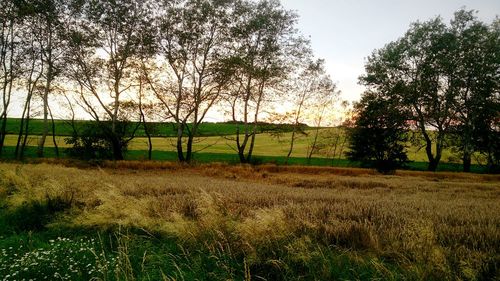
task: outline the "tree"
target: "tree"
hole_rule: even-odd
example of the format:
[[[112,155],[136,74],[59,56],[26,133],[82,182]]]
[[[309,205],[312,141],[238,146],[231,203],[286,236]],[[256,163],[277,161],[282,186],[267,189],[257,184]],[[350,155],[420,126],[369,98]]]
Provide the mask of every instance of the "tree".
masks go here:
[[[400,96],[404,105],[412,111],[411,119],[420,132],[425,142],[425,149],[429,162],[428,170],[436,171],[445,143],[445,137],[449,130],[453,117],[453,93],[449,89],[441,70],[442,54],[446,54],[447,45],[445,33],[445,26],[439,17],[424,23],[414,23],[410,29],[403,38],[386,46],[372,55],[367,62],[366,69],[367,74],[360,79],[368,88],[381,93]],[[435,133],[428,132],[431,127]]]
[[[334,120],[334,124],[339,124],[335,127],[330,129],[323,132],[322,140],[323,140],[322,146],[326,148],[327,152],[326,153],[327,157],[332,157],[332,165],[334,165],[335,159],[341,159],[344,154],[344,150],[346,147],[348,140],[348,135],[347,133],[348,127],[353,127],[349,123],[353,121],[352,116],[353,112],[349,102],[343,99],[340,103],[341,110],[338,112],[339,116]]]
[[[52,113],[49,104],[49,97],[54,91],[54,84],[55,80],[61,71],[66,46],[63,34],[65,26],[65,20],[68,15],[68,10],[67,1],[57,0],[44,0],[42,1],[27,1],[27,8],[31,10],[28,23],[30,32],[32,32],[38,42],[40,55],[39,58],[43,68],[42,77],[44,85],[40,87],[43,110],[43,125],[42,134],[39,139],[37,153],[39,157],[43,157],[45,144],[49,129],[49,114],[52,121],[53,132],[54,130],[54,125]],[[54,143],[57,151],[57,144],[54,139]]]
[[[295,26],[297,16],[292,12],[285,10],[278,1],[269,1],[263,0],[256,3],[242,0],[236,8],[233,24],[231,31],[231,36],[234,40],[232,44],[232,55],[227,62],[230,66],[232,77],[231,97],[233,121],[239,123],[236,135],[236,149],[241,163],[251,163],[259,119],[263,105],[270,100],[270,96],[277,93],[277,85],[286,79],[290,73],[293,73],[295,61],[302,61],[301,56],[309,53],[309,44],[298,35]]]
[[[310,164],[313,154],[318,152],[321,148],[319,141],[320,131],[325,121],[325,118],[331,113],[340,93],[340,92],[336,90],[336,86],[328,75],[322,77],[321,81],[319,82],[317,90],[317,94],[313,100],[311,100],[312,104],[309,105],[310,117],[312,121],[315,128],[314,131],[314,136],[310,142],[308,149],[307,160],[308,164]]]
[[[292,127],[292,132],[289,149],[286,158],[285,163],[287,163],[293,151],[295,141],[298,133],[301,127],[302,119],[304,113],[311,113],[311,109],[315,109],[316,114],[311,114],[316,117],[314,121],[315,121],[317,129],[315,133],[315,141],[312,146],[315,147],[317,142],[319,131],[324,114],[328,106],[332,106],[332,100],[338,94],[335,90],[335,85],[331,80],[324,67],[324,60],[317,60],[315,61],[309,61],[305,67],[295,80],[291,90],[292,94],[293,105],[295,108],[291,115],[293,120]],[[313,153],[309,153],[309,160]]]
[[[406,152],[406,144],[408,140],[408,134],[406,122],[407,118],[405,114],[405,110],[399,106],[399,100],[395,99],[387,99],[382,95],[372,92],[366,92],[359,103],[355,104],[355,116],[354,127],[349,131],[350,145],[350,150],[348,153],[348,159],[355,161],[360,161],[365,165],[376,168],[380,172],[387,173],[391,172],[405,164],[408,160]]]
[[[494,31],[494,24],[490,27],[476,19],[473,11],[460,10],[456,12],[454,18],[448,27],[439,17],[422,23],[414,23],[404,37],[373,53],[366,65],[366,75],[361,77],[360,81],[371,90],[390,96],[398,96],[406,109],[411,109],[409,120],[420,132],[429,162],[428,170],[435,171],[441,159],[442,152],[445,147],[454,145],[462,154],[465,172],[470,170],[471,156],[475,150],[474,143],[474,126],[477,126],[477,117],[498,92],[499,54],[498,32]],[[451,143],[445,140],[453,134],[455,141]]]
[[[480,47],[486,52],[480,58],[481,61],[487,62],[481,70],[482,76],[477,81],[474,93],[474,97],[473,118],[471,118],[473,141],[474,146],[476,150],[486,156],[488,171],[492,173],[500,173],[500,70],[500,42],[500,19],[497,18],[488,28],[489,32],[487,43]]]
[[[20,122],[20,126],[15,151],[15,155],[18,160],[24,158],[25,147],[26,147],[29,136],[29,128],[34,97],[38,93],[40,93],[40,84],[44,69],[44,64],[40,58],[41,56],[39,41],[35,33],[28,28],[22,28],[23,36],[23,52],[25,59],[18,64],[22,68],[22,73],[19,78],[19,86],[25,89],[25,93],[26,95]]]
[[[485,128],[492,128],[492,122],[495,117],[494,103],[498,103],[500,73],[500,31],[496,30],[494,25],[489,26],[477,20],[473,11],[461,10],[455,13],[455,17],[451,24],[450,31],[455,41],[451,50],[448,62],[449,66],[449,78],[456,95],[455,103],[456,113],[456,119],[453,123],[454,147],[462,154],[464,172],[470,172],[472,154],[479,150],[475,138],[493,130]]]
[[[182,0],[173,2],[165,1],[161,7],[162,11],[156,21],[157,28],[154,48],[157,56],[162,60],[151,59],[143,68],[150,88],[163,106],[168,116],[174,120],[177,132],[177,140],[176,144],[178,160],[182,162],[191,162],[193,155],[193,145],[194,139],[198,134],[199,127],[208,112],[219,99],[227,83],[228,76],[224,70],[223,61],[227,55],[229,25],[231,17],[230,12],[235,1]]]
[[[15,1],[8,0],[0,2],[0,79],[1,97],[2,101],[0,104],[0,156],[3,151],[9,107],[11,102],[13,89],[17,79],[20,75],[22,71],[21,66],[24,55],[22,47],[20,34],[23,17],[18,5]]]
[[[413,23],[410,29],[403,38],[388,44],[383,48],[374,52],[366,64],[366,74],[360,78],[361,83],[365,85],[372,91],[384,94],[388,96],[398,96],[406,109],[411,109],[412,114],[409,118],[420,132],[425,144],[425,149],[429,162],[428,169],[432,171],[436,170],[441,158],[442,152],[445,145],[445,137],[451,130],[451,125],[454,118],[454,108],[455,92],[448,81],[446,73],[448,60],[448,52],[453,43],[453,39],[448,33],[445,25],[439,17],[423,23]]]
[[[110,1],[106,0],[84,1],[81,6],[77,6],[79,17],[74,18],[69,33],[69,45],[67,58],[70,66],[68,75],[75,84],[81,105],[101,128],[109,140],[113,151],[113,160],[123,160],[123,152],[128,142],[133,138],[136,127],[131,129],[122,107],[122,103],[136,86],[133,78],[133,72],[137,70],[134,63],[138,58],[139,47],[142,43],[140,34],[147,25],[148,15],[153,11],[147,11],[148,3],[131,0]]]

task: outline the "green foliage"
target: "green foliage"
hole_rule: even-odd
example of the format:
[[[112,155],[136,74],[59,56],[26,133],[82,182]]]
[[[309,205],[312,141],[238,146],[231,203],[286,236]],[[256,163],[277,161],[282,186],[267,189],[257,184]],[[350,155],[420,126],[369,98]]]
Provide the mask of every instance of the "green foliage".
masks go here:
[[[403,109],[410,113],[407,125],[412,125],[414,130],[420,130],[429,162],[428,170],[436,170],[441,159],[443,149],[451,145],[446,138],[453,133],[455,141],[451,144],[460,152],[464,163],[464,171],[468,171],[471,163],[471,155],[479,150],[475,143],[477,138],[489,138],[482,133],[495,130],[494,119],[497,111],[490,111],[498,102],[500,58],[500,34],[496,23],[489,25],[478,20],[473,11],[458,10],[448,26],[440,17],[423,22],[414,22],[403,37],[374,52],[366,64],[366,73],[360,81],[372,91],[381,93],[386,99],[397,98]],[[485,127],[490,129],[474,132],[475,128]],[[430,135],[428,131],[435,131],[435,136]],[[485,112],[491,112],[490,116],[485,116]]]
[[[65,143],[73,146],[66,149],[66,153],[71,157],[79,159],[87,160],[96,159],[111,159],[113,156],[113,152],[111,142],[109,138],[104,131],[100,127],[95,124],[89,124],[82,129],[79,133],[75,132],[72,137],[65,139]]]
[[[408,160],[405,146],[408,140],[408,133],[406,127],[406,117],[401,109],[397,107],[397,102],[393,100],[386,100],[374,93],[367,92],[363,97],[360,103],[356,105],[357,114],[354,126],[349,132],[350,140],[350,150],[348,154],[349,159],[356,161],[361,161],[364,165],[376,168],[380,172],[387,173],[391,172],[398,168],[402,167]]]

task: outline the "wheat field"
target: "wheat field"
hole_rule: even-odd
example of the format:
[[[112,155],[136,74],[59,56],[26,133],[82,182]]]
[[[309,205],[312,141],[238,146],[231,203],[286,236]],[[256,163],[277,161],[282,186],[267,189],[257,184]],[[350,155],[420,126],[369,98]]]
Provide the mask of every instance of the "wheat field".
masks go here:
[[[174,163],[130,162],[106,162],[99,168],[79,168],[50,163],[31,165],[0,163],[0,199],[4,213],[13,212],[31,202],[58,202],[63,206],[39,231],[62,229],[70,235],[77,229],[113,232],[125,229],[145,233],[161,241],[172,240],[183,250],[175,256],[174,271],[162,270],[161,259],[155,259],[150,250],[129,255],[139,255],[137,264],[110,279],[155,280],[152,276],[166,280],[476,280],[500,280],[500,176],[453,173],[435,173],[399,171],[393,176],[380,175],[371,170],[357,169],[272,166],[232,166],[218,163],[198,166],[182,166]],[[216,259],[209,271],[193,276],[188,272],[197,272],[193,267],[201,261],[194,256]],[[0,241],[8,238],[12,233],[0,235]],[[111,251],[124,254],[120,247]]]

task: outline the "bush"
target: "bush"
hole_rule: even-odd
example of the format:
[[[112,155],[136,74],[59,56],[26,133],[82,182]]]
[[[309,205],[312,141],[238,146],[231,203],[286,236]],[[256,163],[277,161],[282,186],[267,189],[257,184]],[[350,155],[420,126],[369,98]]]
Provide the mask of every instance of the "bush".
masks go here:
[[[105,135],[99,127],[91,124],[87,124],[82,130],[80,134],[74,132],[72,137],[65,139],[65,143],[73,146],[66,149],[66,152],[70,157],[87,160],[94,159],[110,159],[112,156],[112,149],[111,145],[109,141]]]
[[[124,120],[119,120],[114,123],[110,121],[103,121],[89,122],[78,132],[75,131],[72,137],[65,140],[66,143],[73,146],[65,151],[69,156],[84,160],[99,159],[125,160],[123,155],[127,149],[128,142],[133,139],[138,128],[139,123],[135,123]]]
[[[362,99],[356,106],[355,110],[357,114],[354,124],[354,128],[349,129],[350,146],[349,159],[355,161],[360,161],[364,167],[374,168],[383,173],[390,173],[403,166],[408,162],[405,145],[408,140],[408,132],[406,126],[406,117],[403,111],[398,108],[398,101],[385,100],[379,97],[374,93],[366,93]]]

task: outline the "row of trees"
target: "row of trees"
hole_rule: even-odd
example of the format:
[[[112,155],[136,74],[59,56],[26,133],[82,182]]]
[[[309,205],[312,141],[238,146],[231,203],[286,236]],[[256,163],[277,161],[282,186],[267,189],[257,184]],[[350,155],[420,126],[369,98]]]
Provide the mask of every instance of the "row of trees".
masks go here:
[[[295,133],[312,99],[321,96],[322,105],[331,105],[339,94],[329,76],[325,74],[323,61],[314,59],[308,41],[302,37],[295,27],[297,15],[283,8],[278,0],[165,0],[161,1],[123,0],[24,0],[5,0],[0,3],[1,84],[3,101],[0,119],[0,154],[4,144],[6,122],[12,95],[20,92],[25,99],[21,128],[15,153],[17,157],[23,157],[34,99],[41,104],[44,129],[38,145],[38,156],[43,156],[46,139],[50,131],[51,104],[57,97],[64,97],[74,119],[76,109],[83,109],[95,122],[112,150],[112,157],[117,160],[123,159],[123,152],[139,126],[144,126],[145,135],[150,135],[147,121],[158,120],[174,122],[177,132],[176,147],[179,161],[192,161],[194,143],[200,125],[215,105],[230,105],[232,119],[240,125],[234,141],[241,162],[251,162],[259,122],[266,106],[287,94],[293,114],[294,133],[289,156],[292,152]],[[131,125],[130,120],[141,120],[140,125]],[[71,142],[81,142],[77,136]],[[321,116],[328,110],[324,107]]]
[[[432,171],[436,170],[441,159],[443,149],[449,147],[461,155],[464,171],[470,171],[472,156],[481,153],[486,159],[491,170],[500,165],[500,20],[496,19],[492,24],[483,23],[476,18],[474,11],[459,10],[455,15],[450,25],[446,25],[440,17],[424,22],[415,22],[403,37],[374,52],[368,59],[366,65],[366,74],[360,77],[360,81],[368,90],[355,108],[357,116],[355,127],[351,135],[351,159],[373,161],[380,167],[390,169],[407,161],[405,148],[409,140],[425,149],[429,162],[428,169]]]

